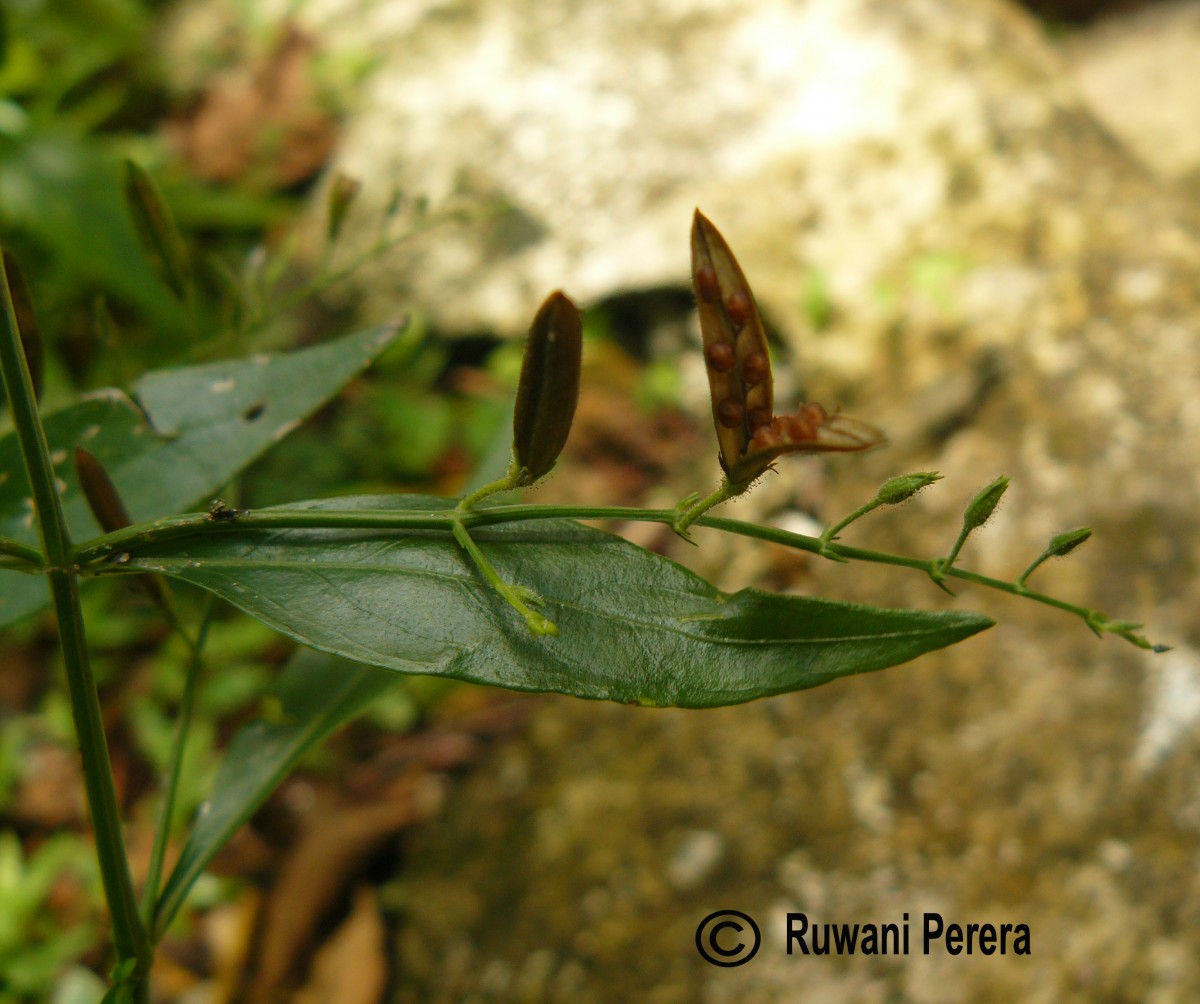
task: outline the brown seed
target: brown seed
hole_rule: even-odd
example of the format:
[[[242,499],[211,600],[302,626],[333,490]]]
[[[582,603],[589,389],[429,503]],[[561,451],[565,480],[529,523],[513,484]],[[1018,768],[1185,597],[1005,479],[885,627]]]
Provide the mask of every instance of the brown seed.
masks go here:
[[[726,343],[715,342],[706,347],[705,354],[709,367],[716,372],[723,373],[730,371],[734,368],[736,361],[734,349]]]
[[[826,413],[820,405],[808,403],[801,406],[797,414],[786,417],[786,429],[790,440],[796,443],[808,443],[816,440],[818,431],[827,419]]]
[[[761,383],[771,377],[771,366],[768,358],[764,353],[754,352],[746,357],[742,364],[742,373],[743,379],[747,385],[753,386]]]
[[[695,273],[695,284],[700,296],[705,302],[714,303],[720,299],[720,286],[716,270],[710,266],[701,266]]]
[[[740,329],[750,320],[752,307],[749,297],[746,293],[739,290],[730,293],[726,300],[725,306],[731,322]]]
[[[768,409],[759,407],[751,409],[748,414],[748,424],[752,433],[761,428],[771,425],[772,417]]]
[[[752,454],[779,446],[782,438],[778,429],[770,424],[757,429],[751,438],[747,452]]]
[[[727,428],[736,428],[743,423],[745,412],[741,403],[732,398],[725,398],[717,407],[716,416],[721,425]]]

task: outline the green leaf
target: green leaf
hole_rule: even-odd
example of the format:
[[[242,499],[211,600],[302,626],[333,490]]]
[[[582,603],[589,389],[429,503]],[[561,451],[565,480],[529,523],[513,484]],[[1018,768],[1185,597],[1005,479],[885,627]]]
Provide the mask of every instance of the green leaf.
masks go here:
[[[136,403],[118,390],[105,391],[46,417],[45,426],[56,471],[63,485],[64,510],[74,539],[80,540],[100,533],[80,489],[71,457],[76,445],[83,445],[108,471],[135,523],[176,513],[208,497],[333,395],[392,343],[397,330],[381,327],[288,355],[267,356],[156,372],[144,376],[135,387]],[[31,544],[37,541],[28,485],[14,433],[0,438],[0,534]],[[0,573],[0,627],[44,606],[49,598],[44,584],[34,577],[6,570]]]
[[[0,150],[0,218],[6,229],[24,231],[48,251],[61,273],[56,279],[100,288],[153,320],[156,327],[164,331],[179,327],[182,313],[145,258],[122,201],[120,163],[96,144],[62,131],[37,131],[4,140]]]
[[[486,584],[447,530],[267,529],[227,524],[219,531],[134,547],[129,562],[110,565],[112,571],[157,571],[209,589],[254,616],[307,645],[365,663],[409,673],[440,675],[523,691],[547,691],[636,704],[705,707],[732,704],[822,684],[840,677],[880,669],[964,639],[992,623],[973,613],[890,610],[752,590],[726,595],[678,564],[611,535],[564,519],[504,524],[473,530],[472,535],[505,581],[542,596],[541,612],[558,626],[557,637],[532,637],[520,616]],[[373,496],[302,503],[284,509],[446,510],[453,501],[418,496]]]
[[[344,661],[312,650],[299,650],[267,695],[274,721],[255,721],[243,727],[233,738],[215,780],[211,799],[202,807],[189,838],[155,908],[155,939],[164,932],[183,902],[188,891],[219,850],[264,801],[305,754],[400,680],[393,673]]]

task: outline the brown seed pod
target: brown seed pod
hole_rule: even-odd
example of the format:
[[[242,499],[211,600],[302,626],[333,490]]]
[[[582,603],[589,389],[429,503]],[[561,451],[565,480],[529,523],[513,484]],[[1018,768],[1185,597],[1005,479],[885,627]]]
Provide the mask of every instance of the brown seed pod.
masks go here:
[[[131,525],[132,521],[120,495],[106,470],[94,456],[82,446],[76,446],[74,456],[75,466],[84,495],[93,514],[104,533],[111,533]]]
[[[90,509],[104,532],[111,533],[132,525],[132,520],[116,487],[102,464],[85,448],[77,445],[74,452],[74,460],[79,480]],[[163,610],[170,613],[173,607],[169,588],[164,578],[156,574],[143,574],[135,576],[135,583]]]
[[[885,441],[882,432],[868,424],[836,412],[831,415],[818,404],[803,404],[794,416],[773,417],[773,382],[765,333],[749,285],[730,248],[712,223],[697,210],[694,217],[691,239],[693,276],[721,466],[732,484],[744,484],[762,475],[780,455],[791,452],[837,452],[866,450]]]
[[[578,399],[582,348],[582,328],[580,312],[574,303],[559,290],[549,296],[538,311],[532,325],[523,361],[514,416],[514,459],[520,474],[520,483],[529,484],[546,474],[552,468],[568,437]]]

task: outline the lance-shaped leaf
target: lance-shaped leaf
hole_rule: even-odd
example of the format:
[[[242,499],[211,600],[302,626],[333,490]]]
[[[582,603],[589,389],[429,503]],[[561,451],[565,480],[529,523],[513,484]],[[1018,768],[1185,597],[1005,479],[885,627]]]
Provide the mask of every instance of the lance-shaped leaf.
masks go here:
[[[273,684],[267,698],[278,704],[279,715],[273,722],[258,720],[241,727],[231,741],[215,780],[211,798],[204,804],[156,907],[154,933],[160,937],[184,901],[184,897],[211,860],[279,784],[304,755],[400,681],[395,674],[339,660],[311,650],[298,649]]]
[[[669,559],[640,548],[617,536],[563,519],[473,527],[471,533],[502,576],[539,593],[543,612],[559,626],[557,636],[533,636],[520,616],[483,579],[447,530],[257,529],[241,520],[207,527],[208,532],[130,547],[128,560],[92,566],[91,571],[163,573],[208,589],[304,644],[355,660],[407,673],[440,675],[524,691],[544,691],[637,704],[703,707],[731,704],[823,684],[839,677],[881,669],[968,637],[992,623],[973,613],[890,610],[748,589],[727,595]],[[372,496],[303,503],[283,509],[454,511],[449,500],[414,496]]]
[[[841,452],[866,450],[885,441],[882,432],[867,423],[836,412],[831,414],[818,404],[804,404],[795,415],[773,415],[773,381],[766,337],[750,286],[730,248],[713,224],[697,210],[694,217],[691,239],[693,277],[721,465],[732,485],[750,482],[764,473],[779,456],[792,452]]]
[[[104,466],[135,523],[179,512],[198,502],[205,502],[236,473],[299,425],[300,421],[335,394],[395,340],[396,329],[378,328],[293,353],[208,364],[146,374],[135,386],[136,403],[118,390],[103,391],[45,417],[46,432],[73,540],[81,541],[100,532],[79,484],[71,457],[76,446],[83,445]],[[0,534],[29,544],[38,540],[29,489],[15,434],[0,436]],[[38,577],[0,570],[0,627],[44,606],[49,600],[44,584]]]
[[[581,366],[582,332],[580,312],[573,302],[559,290],[547,297],[535,316],[525,350],[515,406],[513,453],[522,484],[532,483],[550,471],[567,440],[578,399]]]

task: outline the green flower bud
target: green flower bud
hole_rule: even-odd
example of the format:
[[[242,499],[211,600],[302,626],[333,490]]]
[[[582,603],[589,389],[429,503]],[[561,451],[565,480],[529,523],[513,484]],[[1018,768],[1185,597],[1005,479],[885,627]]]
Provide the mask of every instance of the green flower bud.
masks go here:
[[[1000,476],[978,493],[968,506],[964,514],[963,523],[964,531],[969,532],[983,525],[992,515],[1009,484],[1008,476]]]
[[[921,472],[908,475],[894,477],[883,484],[878,491],[876,499],[881,505],[895,505],[905,501],[924,488],[941,479],[941,475],[935,472]]]
[[[1052,538],[1045,551],[1047,557],[1064,556],[1089,539],[1092,533],[1091,529],[1086,527],[1059,534]]]

